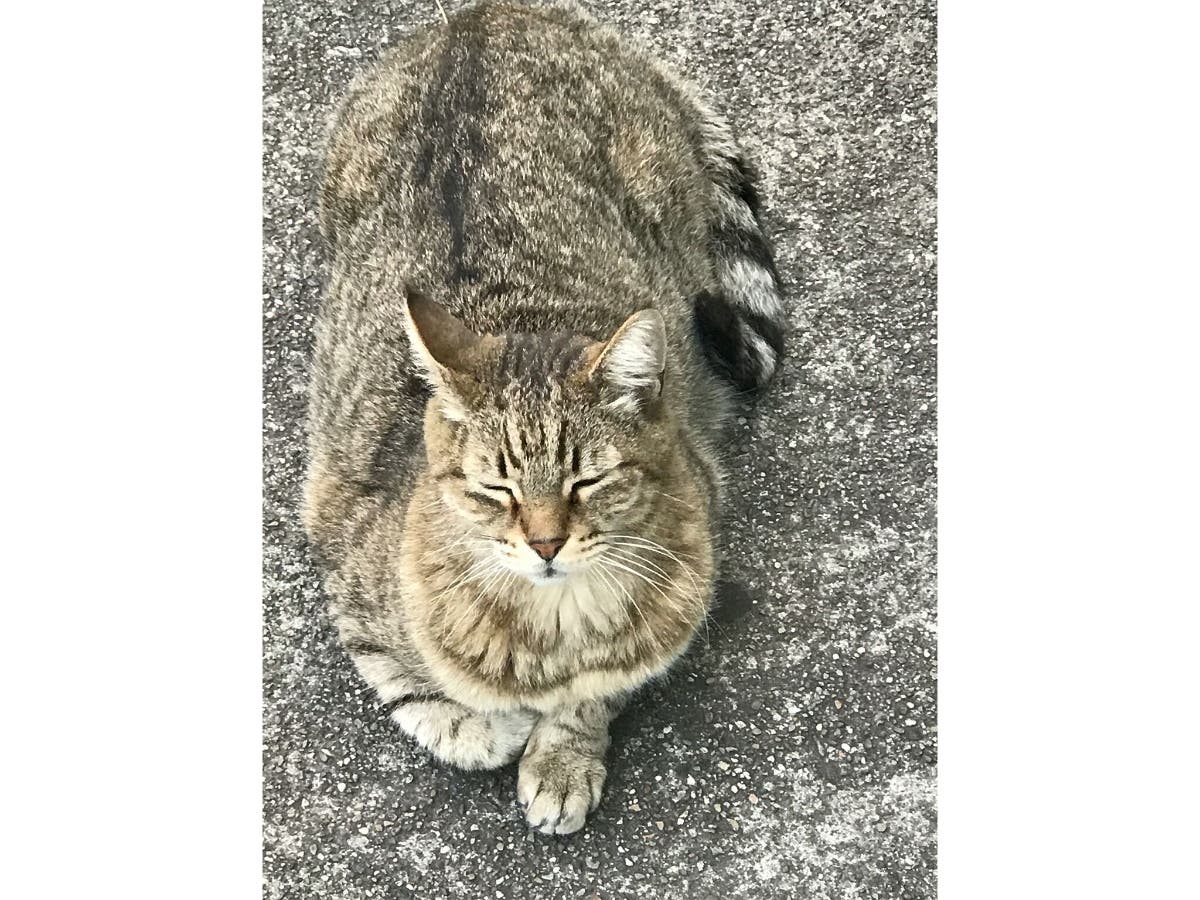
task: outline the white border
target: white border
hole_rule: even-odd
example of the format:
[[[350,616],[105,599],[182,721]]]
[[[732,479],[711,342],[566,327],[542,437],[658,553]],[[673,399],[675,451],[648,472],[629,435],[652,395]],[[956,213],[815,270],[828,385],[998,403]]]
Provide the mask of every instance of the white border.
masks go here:
[[[1196,355],[1197,326],[1194,8],[1185,4],[1021,3],[999,6],[961,2],[942,6],[940,21],[940,752],[940,886],[944,898],[1176,897],[1194,894],[1197,783],[1194,742],[1197,626]]]
[[[5,895],[12,897],[250,898],[260,894],[261,695],[260,600],[260,156],[261,12],[256,3],[162,4],[17,4],[6,10],[4,179],[5,313],[3,352],[5,479],[3,514],[6,712]]]
[[[1195,71],[1196,12],[1187,4],[957,4],[941,8],[941,60],[941,893],[949,898],[1186,896],[1195,841],[1196,476]],[[5,281],[3,526],[7,775],[4,882],[7,896],[80,897],[114,888],[124,897],[238,897],[260,892],[259,405],[259,148],[260,10],[253,4],[62,4],[6,12]]]

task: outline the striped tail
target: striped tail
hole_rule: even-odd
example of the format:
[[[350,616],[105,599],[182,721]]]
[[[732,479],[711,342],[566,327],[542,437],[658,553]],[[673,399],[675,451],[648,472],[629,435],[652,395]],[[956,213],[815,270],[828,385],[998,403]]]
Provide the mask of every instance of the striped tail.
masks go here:
[[[709,165],[715,188],[715,210],[710,232],[710,244],[719,291],[702,293],[695,301],[695,324],[702,343],[713,365],[739,388],[749,391],[761,390],[771,380],[782,355],[785,318],[778,275],[773,261],[771,249],[761,227],[759,199],[751,171],[741,155],[725,154],[710,156]]]

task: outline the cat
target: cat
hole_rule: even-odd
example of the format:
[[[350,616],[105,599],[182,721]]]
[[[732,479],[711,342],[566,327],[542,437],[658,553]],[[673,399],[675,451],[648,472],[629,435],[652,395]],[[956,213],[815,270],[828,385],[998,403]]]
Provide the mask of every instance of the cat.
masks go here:
[[[309,459],[302,509],[306,532],[325,564],[331,613],[344,648],[399,727],[439,760],[467,769],[500,767],[520,756],[517,794],[530,827],[546,833],[575,832],[601,799],[609,725],[632,691],[671,667],[704,621],[712,598],[721,469],[716,448],[736,393],[759,391],[771,380],[783,350],[784,308],[750,170],[727,125],[690,86],[581,10],[487,1],[453,14],[446,23],[409,36],[354,81],[332,121],[318,206],[331,272],[317,321],[309,411]]]

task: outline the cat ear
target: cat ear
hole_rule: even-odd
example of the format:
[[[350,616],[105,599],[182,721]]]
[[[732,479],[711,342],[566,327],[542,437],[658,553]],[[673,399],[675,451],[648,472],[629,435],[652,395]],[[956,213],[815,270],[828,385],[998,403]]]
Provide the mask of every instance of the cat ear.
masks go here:
[[[473,332],[441,305],[413,288],[406,288],[405,327],[416,358],[434,387],[445,387],[454,372],[465,373],[470,371],[478,357],[484,338]]]
[[[589,377],[601,377],[607,385],[616,391],[617,396],[612,405],[620,409],[637,409],[644,403],[657,399],[661,395],[666,358],[666,336],[663,316],[655,309],[646,309],[632,315],[622,324],[601,351],[589,371]]]
[[[443,410],[447,418],[458,420],[466,416],[460,389],[463,376],[470,375],[484,350],[485,338],[471,330],[442,306],[410,286],[406,291],[405,326],[415,358],[427,380],[441,395]]]

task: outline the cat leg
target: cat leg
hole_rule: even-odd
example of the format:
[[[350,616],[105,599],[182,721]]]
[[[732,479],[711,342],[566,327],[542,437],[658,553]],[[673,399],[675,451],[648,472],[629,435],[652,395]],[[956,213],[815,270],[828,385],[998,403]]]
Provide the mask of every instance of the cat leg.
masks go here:
[[[391,712],[393,720],[421,746],[442,762],[464,769],[493,769],[501,767],[514,760],[525,746],[537,718],[536,714],[523,711],[482,713],[443,697],[424,695],[409,695],[399,700]]]
[[[426,681],[413,677],[411,667],[404,666],[394,653],[360,640],[350,640],[345,643],[360,674],[375,690],[394,722],[422,747],[442,762],[464,769],[494,769],[509,763],[520,754],[537,719],[536,713],[521,711],[483,713],[451,700]]]
[[[624,698],[604,701],[592,701],[568,706],[543,714],[534,727],[519,766],[517,795],[530,827],[546,834],[568,834],[582,827],[586,817],[599,803],[606,776],[604,756],[609,744],[608,725],[623,705]]]

